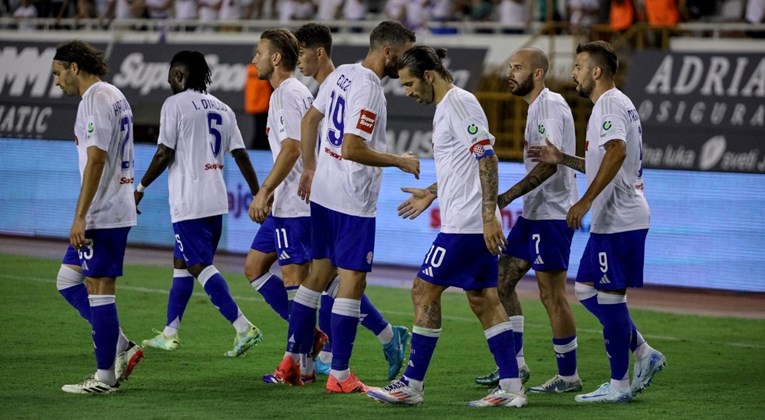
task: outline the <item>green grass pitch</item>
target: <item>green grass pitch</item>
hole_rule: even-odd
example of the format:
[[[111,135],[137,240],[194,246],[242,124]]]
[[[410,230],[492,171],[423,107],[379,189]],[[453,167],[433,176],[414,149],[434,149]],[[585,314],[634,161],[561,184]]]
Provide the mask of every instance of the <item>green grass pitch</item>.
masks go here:
[[[653,385],[628,405],[583,405],[575,403],[572,395],[529,395],[529,405],[522,409],[471,409],[465,402],[483,397],[489,390],[473,384],[474,376],[489,372],[494,365],[481,330],[462,293],[446,293],[443,302],[443,331],[426,379],[425,403],[419,407],[405,408],[382,406],[361,395],[325,395],[322,381],[299,389],[263,384],[260,377],[276,368],[285,347],[286,323],[274,314],[240,274],[226,274],[232,292],[244,314],[264,331],[265,341],[241,359],[224,358],[234,336],[233,328],[218,314],[198,284],[186,312],[180,334],[182,348],[172,353],[147,348],[145,359],[117,394],[105,396],[71,395],[61,392],[61,385],[79,381],[96,370],[88,326],[56,291],[55,282],[59,261],[0,254],[0,342],[3,346],[0,367],[0,418],[299,418],[454,418],[510,416],[514,418],[589,419],[687,419],[710,418],[741,419],[765,418],[762,392],[765,386],[765,321],[683,315],[633,310],[633,319],[652,345],[667,355],[669,368],[657,375]],[[118,283],[117,302],[121,325],[130,338],[138,342],[152,336],[152,328],[162,329],[165,319],[165,309],[172,269],[128,265]],[[525,316],[525,356],[533,374],[529,386],[539,384],[556,373],[549,326],[542,304],[535,300],[523,301]],[[598,322],[579,305],[573,305],[579,340],[579,371],[587,393],[608,379],[608,364]],[[350,365],[367,385],[385,386],[386,365],[377,339],[360,327]],[[370,287],[367,293],[392,324],[412,326],[412,309],[408,290]]]

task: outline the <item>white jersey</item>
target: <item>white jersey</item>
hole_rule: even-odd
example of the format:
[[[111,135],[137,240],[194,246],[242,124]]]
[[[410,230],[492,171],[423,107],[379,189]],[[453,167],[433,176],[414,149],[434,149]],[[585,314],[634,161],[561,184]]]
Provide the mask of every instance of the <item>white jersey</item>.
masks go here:
[[[626,157],[617,174],[593,202],[591,233],[616,233],[649,228],[650,211],[644,195],[644,186],[642,178],[642,131],[638,113],[630,99],[618,89],[614,88],[601,95],[595,104],[588,122],[585,152],[587,183],[589,187],[600,168],[605,152],[604,145],[609,141],[616,139],[626,142]]]
[[[576,144],[574,122],[571,110],[563,97],[559,94],[552,92],[545,88],[529,107],[525,131],[525,147],[546,145],[545,139],[549,139],[558,148],[567,154],[576,155]],[[538,187],[523,196],[523,217],[530,220],[565,220],[569,209],[578,199],[575,170],[559,164],[555,173]],[[537,165],[524,152],[524,161],[527,173]]]
[[[495,139],[489,132],[487,118],[476,97],[472,94],[458,87],[452,87],[436,107],[433,123],[433,155],[435,161],[441,219],[441,232],[469,234],[483,233],[482,205],[482,189],[479,174],[479,163],[474,153],[476,147],[480,147],[487,142],[493,146]],[[496,216],[500,220],[499,209]]]
[[[353,216],[375,217],[382,176],[382,168],[362,164],[342,159],[342,144],[344,134],[353,134],[362,138],[370,148],[382,152],[386,152],[386,127],[387,113],[386,102],[381,81],[375,73],[359,64],[347,64],[339,67],[330,74],[324,82],[312,105],[324,115],[321,130],[321,140],[315,178],[312,184],[311,201],[327,208]]]
[[[128,101],[118,88],[105,82],[96,82],[85,91],[79,104],[74,130],[77,147],[81,182],[88,159],[86,150],[90,147],[95,147],[108,153],[99,184],[86,216],[86,229],[107,229],[132,226],[136,225],[136,212],[133,194],[134,172],[133,115]]]
[[[302,118],[312,104],[313,97],[307,87],[292,76],[279,85],[272,93],[270,99],[266,131],[273,156],[275,162],[281,150],[281,142],[288,138],[300,141],[300,129]],[[274,192],[274,199],[272,207],[272,215],[278,217],[305,217],[310,216],[310,206],[296,194],[303,167],[302,159],[298,159],[287,176]]]
[[[168,182],[171,219],[173,223],[228,213],[228,197],[223,175],[224,161],[225,154],[237,149],[244,149],[244,143],[233,111],[225,104],[212,95],[192,90],[187,90],[166,98],[162,108],[158,143],[175,150],[175,157],[169,168]]]

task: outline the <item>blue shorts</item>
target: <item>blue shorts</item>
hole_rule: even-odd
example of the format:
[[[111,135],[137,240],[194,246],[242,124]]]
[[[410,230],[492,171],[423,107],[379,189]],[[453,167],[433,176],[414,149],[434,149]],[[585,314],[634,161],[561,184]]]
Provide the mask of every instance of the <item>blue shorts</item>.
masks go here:
[[[531,262],[533,270],[538,271],[568,270],[570,251],[574,230],[568,227],[565,220],[531,220],[519,217],[507,237],[508,244],[504,254]]]
[[[311,241],[311,217],[282,218],[269,215],[258,231],[250,248],[266,254],[275,252],[278,257],[279,266],[294,264],[302,264],[311,261],[310,245]]]
[[[81,266],[84,277],[97,278],[103,277],[116,278],[123,275],[123,266],[128,234],[131,227],[107,229],[93,229],[85,231],[85,238],[92,242],[84,249],[77,250],[70,245],[67,250],[62,262],[64,264]]]
[[[491,255],[486,246],[483,234],[459,234],[439,233],[427,254],[418,274],[418,277],[426,281],[437,285],[458,287],[464,290],[477,290],[497,287],[498,269],[498,257]]]
[[[353,216],[331,210],[315,203],[311,202],[311,252],[313,259],[330,259],[334,266],[345,269],[366,272],[370,272],[372,267],[375,237],[376,219],[372,217]]]
[[[274,219],[270,214],[258,230],[255,237],[252,242],[251,249],[267,254],[276,252],[276,245],[274,233],[275,228],[274,223]]]
[[[212,265],[213,261],[221,235],[223,215],[218,215],[200,219],[186,220],[172,224],[176,240],[174,252],[175,259],[183,259],[188,267],[199,264],[206,265]]]
[[[621,290],[629,287],[638,288],[643,287],[643,275],[645,244],[648,229],[608,234],[591,233],[582,256],[576,282],[593,283],[595,288],[599,290]]]

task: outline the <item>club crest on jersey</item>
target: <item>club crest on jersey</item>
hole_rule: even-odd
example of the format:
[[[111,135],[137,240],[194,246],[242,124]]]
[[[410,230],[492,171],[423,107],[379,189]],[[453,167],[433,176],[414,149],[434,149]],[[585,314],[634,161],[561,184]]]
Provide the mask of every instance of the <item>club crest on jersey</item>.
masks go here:
[[[539,124],[538,127],[538,131],[540,134],[544,134],[546,130],[543,124]]]
[[[474,124],[470,124],[467,128],[467,132],[471,135],[475,135],[478,131],[478,127]]]
[[[612,126],[611,121],[605,121],[602,126],[604,130],[609,130]]]
[[[359,119],[357,123],[357,129],[361,130],[369,134],[372,134],[376,121],[377,115],[369,110],[362,109],[360,113]]]

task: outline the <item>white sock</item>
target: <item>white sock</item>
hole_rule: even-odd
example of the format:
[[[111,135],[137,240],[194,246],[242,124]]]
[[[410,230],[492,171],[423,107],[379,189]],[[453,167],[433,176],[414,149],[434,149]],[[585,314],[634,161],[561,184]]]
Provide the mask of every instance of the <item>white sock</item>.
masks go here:
[[[630,390],[630,386],[629,381],[628,379],[619,380],[611,379],[610,382],[611,387],[616,390],[620,392],[625,392]]]
[[[246,317],[241,313],[240,313],[237,319],[233,323],[233,325],[238,334],[243,334],[247,333],[250,329],[252,325]]]
[[[393,338],[393,332],[391,324],[388,324],[377,336],[378,339],[380,343],[384,345],[390,343]]]
[[[350,371],[351,370],[347,369],[341,371],[333,369],[330,370],[330,375],[334,377],[339,381],[341,382],[346,380],[350,375]]]
[[[506,391],[514,393],[520,393],[523,387],[520,378],[507,378],[505,379],[500,379],[499,384],[500,388]]]
[[[102,369],[98,369],[96,373],[96,379],[111,386],[116,385],[117,381],[115,373],[113,368],[109,370]]]
[[[124,351],[128,348],[129,344],[129,340],[128,339],[120,327],[117,345],[116,349],[118,354]]]
[[[330,364],[332,360],[332,353],[327,351],[321,350],[318,356],[318,357],[321,362],[326,364]]]
[[[408,383],[410,387],[418,391],[422,392],[424,386],[423,381],[416,380],[403,376],[402,379],[404,379]]]

